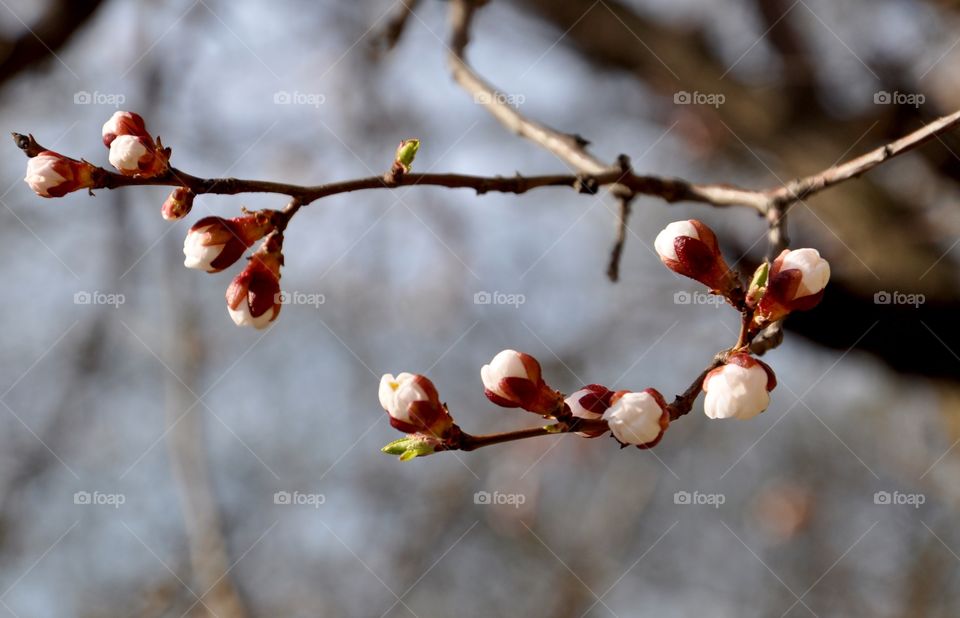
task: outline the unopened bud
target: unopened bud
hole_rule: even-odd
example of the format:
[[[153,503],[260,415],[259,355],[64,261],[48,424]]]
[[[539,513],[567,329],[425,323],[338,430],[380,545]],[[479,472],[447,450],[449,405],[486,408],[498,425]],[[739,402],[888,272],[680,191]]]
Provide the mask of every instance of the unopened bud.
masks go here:
[[[253,254],[244,270],[234,278],[226,292],[226,298],[229,315],[237,326],[251,326],[259,330],[265,328],[278,317],[281,309],[280,270],[283,259],[280,244],[269,242],[279,234],[275,235],[269,239]]]
[[[36,194],[45,198],[60,197],[66,194],[84,188],[91,188],[94,184],[93,174],[96,168],[88,163],[75,160],[52,151],[44,151],[28,159],[25,181]]]
[[[184,265],[189,268],[204,270],[211,273],[222,271],[238,261],[251,245],[274,229],[274,214],[278,211],[265,210],[230,219],[212,216],[201,219],[191,227],[185,239],[183,251],[185,256]]]
[[[195,193],[186,187],[177,187],[171,193],[162,205],[161,212],[163,218],[169,221],[178,220],[186,216],[192,209]]]
[[[705,393],[704,410],[708,417],[714,419],[734,418],[744,420],[755,417],[768,407],[770,400],[769,392],[776,387],[776,377],[769,366],[745,353],[739,353],[730,356],[725,364],[709,372],[703,382],[702,386]]]
[[[791,312],[809,310],[819,303],[830,277],[830,267],[828,262],[822,258],[817,250],[809,248],[794,250],[784,250],[776,259],[770,267],[768,279],[763,296],[758,303],[754,321],[755,327],[760,327],[783,318]]]
[[[610,408],[604,413],[603,418],[608,424],[613,435],[622,445],[634,445],[641,449],[653,448],[661,440],[670,422],[670,418],[667,406],[663,397],[657,390],[650,388],[640,392],[619,391],[613,396]]]
[[[541,368],[539,362],[530,355],[512,350],[504,350],[497,354],[489,364],[482,367],[481,374],[486,396],[497,405],[510,408],[518,407],[545,416],[553,416],[563,404],[562,394],[548,387],[541,376]]]
[[[738,283],[736,276],[730,269],[722,258],[716,237],[713,231],[699,220],[692,220],[672,222],[657,235],[654,244],[661,261],[670,269],[679,274],[692,278],[706,285],[714,292],[726,296],[737,287]]]
[[[399,373],[396,377],[391,374],[384,374],[381,379],[379,389],[380,403],[389,416],[391,425],[400,431],[412,434],[422,434],[425,438],[440,442],[454,427],[453,420],[446,408],[440,401],[437,389],[429,379],[422,375],[407,373]]]

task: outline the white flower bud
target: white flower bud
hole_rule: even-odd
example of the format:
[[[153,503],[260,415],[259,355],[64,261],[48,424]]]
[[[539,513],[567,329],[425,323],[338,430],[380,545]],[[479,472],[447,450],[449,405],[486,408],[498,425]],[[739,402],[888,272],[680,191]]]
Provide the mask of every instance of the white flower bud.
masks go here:
[[[42,153],[28,160],[25,180],[32,190],[39,195],[45,197],[51,197],[50,190],[66,182],[67,178],[58,173],[57,168],[61,166],[61,157],[52,154]]]
[[[568,406],[573,417],[593,421],[601,419],[604,412],[609,409],[611,400],[615,393],[601,385],[591,384],[569,395],[563,402]],[[585,431],[578,431],[577,434],[584,437],[598,437],[606,432],[606,428],[598,428]]]
[[[136,114],[131,112],[121,111],[116,111],[106,123],[102,126],[102,136],[104,145],[109,148],[113,140],[120,135],[131,135],[149,138],[143,118]]]
[[[148,154],[148,148],[143,142],[142,138],[131,135],[119,135],[110,143],[109,159],[110,163],[116,168],[122,172],[136,172],[140,170],[140,164],[141,158]]]
[[[206,244],[208,227],[192,228],[185,237],[183,252],[185,256],[184,265],[189,268],[203,270],[209,272],[215,272],[212,262],[219,256],[227,243],[213,244]]]
[[[237,326],[250,326],[258,330],[266,328],[274,319],[274,313],[269,311],[264,313],[259,316],[252,316],[249,303],[240,303],[236,309],[228,308],[229,315]]]
[[[657,441],[666,427],[662,423],[665,412],[659,401],[649,391],[624,393],[603,415],[603,419],[607,421],[611,431],[615,438],[622,443],[640,446],[649,445]]]
[[[822,258],[816,249],[807,248],[790,251],[783,256],[779,271],[795,269],[800,271],[802,277],[794,299],[819,293],[826,287],[830,277],[830,267],[828,262]]]
[[[657,236],[654,243],[655,249],[660,257],[663,258],[676,261],[678,257],[676,253],[675,242],[676,238],[684,236],[699,239],[699,234],[693,224],[689,220],[673,222],[667,225]]]
[[[508,378],[516,378],[534,381],[539,380],[539,375],[531,376],[523,361],[523,354],[514,350],[507,349],[502,351],[495,356],[488,365],[484,365],[481,369],[481,378],[485,389],[505,399],[511,399],[511,395],[504,392],[501,386],[501,381]]]
[[[407,423],[415,424],[416,420],[410,417],[410,404],[419,401],[430,401],[430,394],[418,383],[416,375],[404,372],[395,377],[391,374],[384,374],[381,379],[379,389],[379,398],[382,406],[392,418]]]
[[[754,362],[753,366],[745,367],[731,362],[712,371],[704,380],[703,387],[706,393],[704,405],[705,414],[712,419],[720,419],[733,418],[745,420],[755,417],[766,409],[770,401],[768,389],[769,375],[761,364]]]

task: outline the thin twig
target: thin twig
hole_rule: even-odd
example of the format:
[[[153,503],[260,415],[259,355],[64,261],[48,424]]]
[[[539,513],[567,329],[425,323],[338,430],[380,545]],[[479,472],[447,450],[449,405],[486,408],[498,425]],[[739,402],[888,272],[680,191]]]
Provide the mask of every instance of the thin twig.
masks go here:
[[[804,199],[814,194],[850,179],[858,177],[890,159],[916,148],[939,135],[955,127],[960,121],[960,110],[940,118],[895,141],[841,164],[833,166],[813,175],[789,181],[784,187],[768,192],[770,199],[785,206]]]
[[[414,11],[419,4],[421,0],[398,0],[393,12],[386,22],[383,28],[372,38],[371,43],[375,55],[380,56],[392,50],[400,40]]]
[[[627,197],[620,198],[620,210],[617,222],[617,231],[614,243],[611,249],[610,258],[607,271],[607,275],[610,280],[614,282],[619,281],[619,269],[628,229],[628,223],[631,212],[631,207],[632,199]]]
[[[549,425],[493,434],[475,435],[460,432],[453,443],[445,445],[447,450],[455,450],[470,451],[497,444],[548,435],[560,435],[579,431],[604,430],[608,428],[606,421],[574,418],[571,422],[562,421]]]

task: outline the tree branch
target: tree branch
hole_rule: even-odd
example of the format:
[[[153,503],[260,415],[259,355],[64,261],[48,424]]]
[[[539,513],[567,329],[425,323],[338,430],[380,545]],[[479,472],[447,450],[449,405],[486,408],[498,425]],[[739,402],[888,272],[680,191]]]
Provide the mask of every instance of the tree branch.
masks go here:
[[[453,174],[428,174],[410,173],[369,177],[308,186],[270,181],[229,178],[200,178],[172,167],[165,175],[150,178],[127,176],[97,167],[93,189],[111,189],[130,186],[184,186],[199,194],[276,193],[296,198],[304,205],[328,196],[356,191],[418,185],[474,189],[477,193],[498,192],[519,194],[541,187],[570,187],[582,193],[597,193],[598,187],[612,185],[625,187],[628,195],[648,195],[657,197],[669,203],[694,202],[720,207],[745,206],[769,217],[773,207],[784,213],[789,205],[865,173],[893,158],[916,148],[960,124],[960,110],[941,118],[893,142],[846,162],[826,169],[816,174],[790,181],[781,187],[763,190],[751,190],[727,184],[696,184],[683,179],[635,174],[628,166],[608,168],[597,174],[564,174],[508,177]],[[15,143],[29,158],[47,150],[31,135],[12,133]],[[772,220],[783,222],[783,215]]]
[[[858,177],[885,162],[899,155],[919,147],[940,134],[950,130],[960,123],[960,110],[940,118],[897,140],[844,163],[830,167],[816,174],[790,181],[784,187],[768,192],[770,199],[784,206],[794,203],[847,180]]]
[[[582,137],[561,132],[524,116],[508,102],[508,98],[477,74],[467,63],[465,53],[469,40],[469,32],[475,10],[483,3],[476,0],[451,0],[450,5],[451,39],[448,56],[448,65],[455,81],[478,102],[482,102],[487,110],[504,126],[517,134],[534,142],[552,153],[579,172],[598,176],[613,169],[589,153],[586,149],[588,142]]]

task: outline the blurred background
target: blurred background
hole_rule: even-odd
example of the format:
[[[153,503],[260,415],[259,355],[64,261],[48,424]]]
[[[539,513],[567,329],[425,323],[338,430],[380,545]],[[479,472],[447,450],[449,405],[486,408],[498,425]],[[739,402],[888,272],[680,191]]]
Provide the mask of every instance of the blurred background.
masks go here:
[[[618,284],[604,276],[618,211],[614,199],[549,188],[516,197],[421,187],[334,196],[305,207],[286,234],[283,286],[294,300],[266,333],[235,327],[227,315],[223,292],[238,269],[212,276],[182,267],[182,237],[198,217],[285,205],[282,196],[199,196],[191,216],[172,225],[158,216],[168,188],[133,188],[43,201],[22,182],[26,160],[11,142],[0,150],[0,251],[5,292],[0,355],[0,614],[24,617],[217,616],[954,616],[960,613],[960,449],[958,308],[960,136],[952,133],[790,211],[792,246],[816,246],[832,263],[834,278],[819,309],[790,319],[785,343],[765,357],[780,377],[768,412],[749,422],[710,422],[699,403],[653,451],[618,450],[610,438],[550,437],[401,463],[377,450],[396,437],[376,399],[382,372],[428,373],[465,431],[487,433],[536,424],[532,415],[492,407],[483,396],[478,369],[502,348],[516,348],[538,356],[550,384],[568,393],[591,381],[626,389],[659,388],[670,400],[735,336],[739,318],[661,266],[651,248],[656,233],[669,221],[697,216],[716,230],[729,260],[748,267],[765,255],[765,223],[749,211],[636,200]],[[107,165],[99,127],[117,109],[139,112],[173,150],[173,164],[195,175],[270,179],[309,184],[383,173],[400,139],[422,139],[416,170],[481,174],[566,173],[563,162],[505,130],[451,81],[445,65],[448,2],[417,3],[394,50],[383,54],[383,33],[397,13],[393,1],[334,2],[3,0],[0,5],[0,123],[64,154]],[[495,0],[478,13],[469,52],[472,64],[532,117],[587,138],[604,161],[626,152],[637,171],[765,188],[863,153],[960,107],[960,5],[934,0]]]

